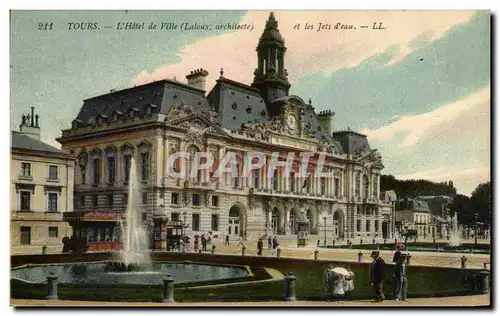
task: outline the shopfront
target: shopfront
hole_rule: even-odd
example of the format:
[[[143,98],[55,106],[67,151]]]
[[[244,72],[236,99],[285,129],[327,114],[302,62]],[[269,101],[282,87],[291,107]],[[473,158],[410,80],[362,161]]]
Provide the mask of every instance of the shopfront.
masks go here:
[[[64,213],[63,217],[73,228],[73,235],[70,241],[74,244],[73,249],[79,251],[109,251],[122,249],[122,235],[120,222],[124,217],[123,212],[93,211],[87,211],[85,212],[70,212]]]

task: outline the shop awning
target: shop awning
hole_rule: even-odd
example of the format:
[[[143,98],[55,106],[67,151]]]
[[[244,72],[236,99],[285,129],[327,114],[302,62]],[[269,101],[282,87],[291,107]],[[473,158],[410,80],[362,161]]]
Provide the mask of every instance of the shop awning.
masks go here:
[[[104,221],[115,222],[120,220],[124,218],[124,212],[114,211],[107,211],[91,210],[93,211],[71,212],[67,212],[63,213],[63,219],[66,221],[98,221],[102,222]]]

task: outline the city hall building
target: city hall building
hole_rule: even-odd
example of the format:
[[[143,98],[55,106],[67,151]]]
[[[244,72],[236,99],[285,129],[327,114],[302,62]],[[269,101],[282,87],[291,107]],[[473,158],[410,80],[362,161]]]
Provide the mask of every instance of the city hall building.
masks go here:
[[[186,83],[166,79],[86,99],[70,129],[64,130],[59,140],[63,150],[78,157],[75,173],[75,211],[65,215],[79,235],[95,245],[120,242],[119,221],[126,207],[130,165],[134,160],[142,190],[141,199],[144,225],[149,225],[157,218],[183,222],[188,236],[211,232],[213,237],[250,240],[276,234],[279,240],[296,238],[297,234],[308,235],[310,239],[340,239],[392,237],[392,204],[380,199],[379,180],[383,165],[379,153],[370,147],[366,136],[351,130],[333,131],[333,111],[316,112],[310,99],[305,101],[299,96],[289,94],[290,84],[287,78],[285,44],[272,12],[257,45],[256,67],[253,82],[249,84],[232,81],[221,68],[219,77],[211,91],[206,91],[207,70],[198,69],[188,73]],[[269,158],[273,152],[281,152],[280,159],[286,160],[289,153],[296,153],[296,158],[288,174],[285,167],[278,167],[269,178],[265,167],[252,172],[250,177],[242,177],[242,166],[249,152],[262,152]],[[233,177],[230,172],[214,178],[215,168],[200,171],[193,177],[188,169],[196,152],[210,152],[215,159],[214,166],[228,153],[235,153],[239,174]],[[303,175],[299,172],[301,152],[312,152],[308,170],[315,170],[320,154],[326,155],[323,171],[330,176],[312,178],[310,173]],[[184,179],[168,176],[168,157],[178,152],[188,152],[188,157],[176,161],[174,169],[187,172]]]

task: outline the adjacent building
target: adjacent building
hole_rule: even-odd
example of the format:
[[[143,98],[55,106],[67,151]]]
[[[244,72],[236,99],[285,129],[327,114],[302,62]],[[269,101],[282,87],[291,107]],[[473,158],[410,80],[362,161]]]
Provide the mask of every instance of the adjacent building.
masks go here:
[[[141,190],[140,197],[144,225],[151,225],[153,218],[161,217],[183,222],[188,235],[211,232],[216,239],[224,237],[250,239],[277,234],[279,239],[294,238],[299,234],[313,235],[317,238],[338,239],[389,237],[393,234],[391,219],[391,202],[380,199],[379,181],[383,161],[377,150],[371,148],[365,135],[351,130],[334,131],[332,111],[316,111],[313,102],[289,93],[290,85],[286,68],[285,43],[272,13],[258,42],[253,83],[249,84],[233,81],[222,69],[214,87],[206,93],[206,70],[198,69],[186,75],[187,83],[166,79],[86,99],[69,129],[63,131],[59,140],[63,151],[79,157],[75,172],[75,211],[65,215],[74,227],[79,227],[77,236],[87,240],[93,247],[120,240],[120,220],[127,205],[130,168],[135,165]],[[193,175],[188,172],[197,151],[211,153],[216,167],[227,153],[235,153],[239,173],[234,177],[229,173],[215,178],[216,168],[201,171]],[[294,153],[294,161],[289,173],[285,167],[278,167],[270,178],[266,176],[267,168],[254,171],[249,177],[243,177],[243,164],[252,152],[263,152],[270,164],[272,152],[280,152],[279,161],[285,161],[289,153]],[[175,162],[173,170],[186,172],[184,179],[170,177],[167,159],[177,152],[187,152],[188,156]],[[307,174],[299,175],[300,160],[299,153],[312,152]],[[312,177],[313,171],[320,161],[320,155],[326,156],[323,170],[329,177]]]
[[[41,253],[45,245],[47,252],[62,251],[62,238],[72,236],[71,226],[63,220],[62,213],[73,211],[73,183],[75,158],[71,155],[40,141],[39,116],[31,108],[31,114],[23,115],[20,131],[11,131],[11,166],[10,170],[11,194],[11,250],[12,254]]]

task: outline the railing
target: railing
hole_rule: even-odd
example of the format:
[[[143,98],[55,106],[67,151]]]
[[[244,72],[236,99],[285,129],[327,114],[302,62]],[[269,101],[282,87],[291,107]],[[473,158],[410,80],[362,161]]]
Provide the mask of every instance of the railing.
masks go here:
[[[336,201],[339,199],[333,195],[323,195],[316,193],[303,193],[287,191],[279,190],[275,190],[263,188],[250,188],[249,194],[262,195],[269,195],[286,197],[307,198],[318,200],[325,200]]]

